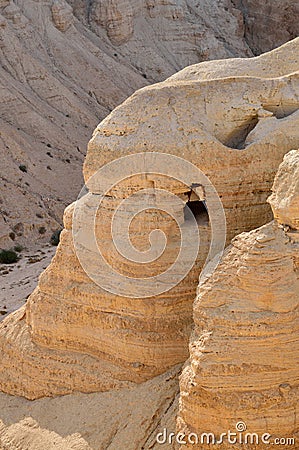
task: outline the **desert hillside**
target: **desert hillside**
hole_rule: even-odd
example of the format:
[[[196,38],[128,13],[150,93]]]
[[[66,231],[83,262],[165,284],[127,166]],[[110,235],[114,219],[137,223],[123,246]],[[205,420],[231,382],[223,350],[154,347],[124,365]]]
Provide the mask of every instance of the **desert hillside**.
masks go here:
[[[212,443],[219,450],[232,450],[232,437],[238,436],[237,450],[267,450],[273,443],[278,450],[297,448],[298,424],[299,185],[299,133],[298,38],[255,58],[237,58],[204,62],[187,67],[163,81],[138,90],[114,110],[96,127],[89,142],[83,168],[86,186],[81,196],[65,209],[60,242],[50,263],[51,249],[35,254],[39,269],[46,267],[24,305],[4,317],[0,324],[0,450],[135,450],[182,449],[210,450]],[[34,258],[24,252],[24,258]]]
[[[188,65],[207,60],[234,57],[250,57],[272,49],[298,35],[298,7],[290,0],[283,2],[268,0],[261,5],[256,1],[220,0],[184,0],[180,1],[140,0],[69,1],[1,0],[0,5],[0,71],[1,133],[0,146],[1,168],[1,190],[0,245],[6,249],[17,243],[47,242],[53,231],[61,227],[63,209],[75,199],[82,185],[82,165],[87,143],[95,126],[117,106],[138,88],[163,80]]]

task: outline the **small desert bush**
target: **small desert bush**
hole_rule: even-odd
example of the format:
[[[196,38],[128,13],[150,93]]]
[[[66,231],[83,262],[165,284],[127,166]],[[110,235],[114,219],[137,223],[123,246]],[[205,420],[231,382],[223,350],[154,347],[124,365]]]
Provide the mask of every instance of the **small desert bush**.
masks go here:
[[[13,250],[18,253],[22,252],[24,249],[24,247],[22,245],[18,244],[14,246]]]
[[[46,228],[43,226],[41,226],[41,228],[40,226],[38,230],[39,234],[41,234],[42,235],[46,233]]]
[[[19,259],[19,257],[15,250],[6,250],[2,249],[1,251],[0,249],[0,263],[5,264],[11,264],[17,262]]]
[[[23,172],[27,173],[27,166],[23,164],[21,164],[20,166],[19,164],[19,169]]]

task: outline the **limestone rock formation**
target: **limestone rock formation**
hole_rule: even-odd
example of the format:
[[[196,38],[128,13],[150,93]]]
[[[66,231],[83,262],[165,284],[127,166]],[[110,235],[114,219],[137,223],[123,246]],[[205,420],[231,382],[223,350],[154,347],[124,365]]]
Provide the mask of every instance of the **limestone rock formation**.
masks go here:
[[[198,179],[190,179],[186,185],[151,173],[151,167],[146,167],[146,176],[132,176],[105,192],[103,185],[110,176],[92,180],[91,176],[107,163],[122,156],[147,152],[152,155],[171,154],[189,160],[209,176],[222,200],[227,219],[228,240],[239,232],[264,224],[270,217],[269,206],[266,202],[275,173],[285,153],[299,144],[298,117],[298,76],[295,72],[296,62],[292,56],[295,43],[289,43],[279,50],[289,62],[283,75],[277,65],[275,52],[250,62],[250,76],[244,77],[245,68],[237,75],[204,81],[200,75],[196,81],[170,79],[165,82],[138,91],[119,107],[98,126],[90,142],[84,168],[84,174],[89,192],[66,209],[64,217],[65,226],[57,252],[51,264],[40,277],[39,284],[25,307],[5,319],[0,325],[0,387],[3,391],[32,398],[80,391],[87,392],[108,390],[142,382],[164,372],[174,365],[184,361],[188,355],[188,341],[192,325],[192,305],[200,272],[206,256],[209,243],[209,225],[206,212],[200,215],[198,226],[203,236],[201,248],[188,275],[172,288],[144,298],[117,291],[118,281],[116,277],[108,277],[97,264],[97,249],[85,235],[91,215],[92,202],[101,199],[101,209],[95,216],[95,238],[106,260],[127,277],[153,277],[173,263],[180,247],[179,233],[170,216],[153,208],[133,220],[129,236],[140,251],[145,251],[148,245],[148,237],[155,228],[162,228],[167,238],[167,245],[164,253],[150,264],[140,265],[121,256],[116,250],[111,235],[112,215],[121,202],[141,189],[151,186],[157,196],[158,188],[164,188],[182,200],[180,206],[170,200],[170,210],[178,209],[178,223],[180,231],[187,226],[184,214],[185,204],[197,193]],[[101,281],[108,282],[109,290],[93,281],[81,266],[77,246],[75,251],[73,238],[80,233],[84,236],[78,249],[90,263],[91,273],[100,273]],[[208,200],[209,188],[203,184],[199,203]],[[235,63],[226,61],[228,72],[234,70]],[[130,207],[123,211],[124,217],[130,217]],[[130,278],[123,287],[130,289]]]
[[[299,229],[299,185],[298,181],[299,177],[299,153],[294,151],[294,152],[288,154],[288,157],[284,159],[284,164],[280,167],[279,176],[276,177],[273,188],[273,192],[268,200],[274,213],[274,216],[278,223],[288,226],[294,230]]]
[[[73,18],[72,7],[64,0],[54,0],[51,8],[52,12],[53,22],[54,20],[55,25],[60,31],[65,32],[70,26],[73,22]]]
[[[253,55],[252,48],[248,45],[243,20],[250,15],[254,4],[245,10],[228,0],[181,1],[139,0],[130,1],[98,0],[40,1],[2,0],[0,4],[0,28],[1,128],[0,155],[2,163],[1,186],[0,247],[11,247],[17,240],[24,244],[33,241],[48,240],[52,232],[61,227],[64,207],[75,199],[82,183],[81,168],[87,143],[92,130],[109,112],[137,89],[150,83],[161,81],[187,65],[214,58],[247,57]],[[266,30],[269,39],[266,49],[272,48],[293,36],[293,31],[289,34],[290,22],[279,18],[279,25]],[[267,13],[267,19],[273,15],[270,9]],[[265,42],[264,34],[259,41]],[[278,31],[282,36],[277,39]],[[45,229],[45,234],[38,232]]]
[[[298,193],[299,181],[299,151],[291,151],[285,157],[276,176],[270,201],[276,220],[248,233],[243,233],[234,239],[222,261],[209,280],[200,284],[194,307],[195,329],[190,341],[190,358],[180,378],[180,408],[178,428],[185,433],[214,433],[218,440],[220,434],[229,430],[237,433],[236,424],[241,421],[246,424],[248,433],[257,433],[260,439],[259,444],[254,440],[250,448],[268,448],[265,442],[261,443],[261,436],[265,433],[271,434],[270,443],[276,438],[293,438],[297,431],[298,385],[298,360],[299,354],[298,331],[299,279],[298,273],[299,261]],[[206,440],[197,446],[185,446],[182,448],[210,448]],[[225,437],[219,448],[232,449]],[[279,222],[288,223],[292,228],[282,226]],[[243,442],[247,433],[243,430]],[[286,448],[295,448],[291,443]]]
[[[105,28],[108,37],[111,43],[117,46],[124,44],[129,41],[133,34],[134,30],[134,19],[132,3],[129,0],[120,2],[116,0],[106,0],[94,3],[91,14],[95,23]]]
[[[1,0],[0,3],[0,7],[2,8],[8,6],[10,2],[10,0]]]
[[[299,14],[299,6],[298,2],[291,0],[285,0],[282,2],[279,0],[266,0],[261,3],[255,0],[231,0],[235,7],[242,12],[245,28],[244,33],[245,39],[255,55],[272,50],[274,41],[278,46],[294,38],[299,35],[299,27],[297,18]],[[284,26],[280,26],[283,22]]]
[[[60,9],[61,2],[50,1],[42,3],[30,0],[24,4],[12,1],[9,5],[0,9],[0,41],[1,115],[0,119],[1,135],[0,145],[1,165],[1,185],[0,246],[5,248],[14,245],[15,240],[29,246],[30,241],[48,240],[53,231],[61,227],[64,208],[75,199],[82,184],[82,166],[86,145],[92,131],[99,121],[136,89],[148,83],[139,73],[122,59],[116,58],[112,49],[107,50],[100,39],[83,30],[78,20],[63,33],[57,29],[53,21],[54,15],[64,28],[69,22],[69,5]],[[40,233],[45,228],[46,234]]]
[[[271,212],[266,200],[269,195],[275,174],[284,154],[299,145],[298,124],[299,105],[298,86],[298,39],[268,54],[249,60],[226,60],[218,63],[208,62],[185,69],[164,82],[139,90],[111,114],[97,127],[89,144],[87,156],[84,165],[84,175],[86,181],[103,165],[115,159],[115,148],[118,156],[147,151],[168,153],[184,157],[200,168],[211,180],[221,197],[226,213],[228,233],[227,237],[228,241],[237,234],[265,223],[271,218]],[[287,62],[282,66],[278,58],[279,54]]]
[[[93,282],[82,268],[73,244],[72,226],[73,204],[65,211],[65,226],[57,252],[49,267],[40,277],[38,286],[29,299],[26,306],[5,319],[0,326],[0,349],[2,354],[0,368],[0,389],[32,399],[44,396],[66,394],[74,391],[89,392],[102,391],[129,386],[134,382],[139,383],[162,373],[187,357],[187,341],[191,331],[192,300],[194,296],[199,273],[207,253],[206,240],[202,244],[200,253],[192,269],[182,282],[169,291],[150,298],[128,298],[108,292]],[[158,225],[166,233],[168,245],[164,255],[145,267],[123,260],[113,248],[110,230],[113,210],[120,201],[107,196],[97,221],[97,230],[104,257],[125,275],[152,276],[167,269],[176,257],[180,242],[178,230],[170,219],[155,211],[140,217],[131,230],[136,243],[144,246],[152,229]],[[82,218],[88,216],[90,207],[87,195],[80,206]],[[201,226],[202,238],[207,237],[208,225],[203,214]],[[87,247],[84,251],[90,259],[96,261],[96,254]],[[89,225],[84,221],[78,226],[84,230]],[[14,373],[11,385],[11,369]]]
[[[191,81],[216,79],[239,76],[250,76],[254,77],[257,75],[262,78],[283,77],[287,71],[290,73],[298,71],[298,39],[294,39],[286,44],[279,47],[272,51],[253,58],[246,59],[246,64],[244,58],[227,59],[212,61],[207,61],[187,67],[170,77],[170,80],[175,81],[187,80]],[[282,110],[280,115],[283,115]]]

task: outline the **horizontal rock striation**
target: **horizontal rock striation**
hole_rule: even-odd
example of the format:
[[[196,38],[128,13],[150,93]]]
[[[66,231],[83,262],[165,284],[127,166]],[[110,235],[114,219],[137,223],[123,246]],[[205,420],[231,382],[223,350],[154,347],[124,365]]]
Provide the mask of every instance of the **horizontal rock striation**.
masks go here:
[[[298,39],[272,52],[251,60],[228,60],[221,62],[208,62],[186,69],[162,83],[139,90],[112,113],[97,127],[89,144],[84,167],[84,175],[86,181],[103,165],[115,159],[115,148],[118,156],[147,151],[168,153],[185,158],[201,169],[210,179],[221,197],[227,216],[228,242],[237,234],[263,224],[271,219],[271,210],[266,200],[269,195],[275,174],[284,154],[299,145],[298,124],[299,107],[298,86]],[[282,66],[278,58],[287,62]]]
[[[272,53],[274,67],[270,68],[271,56],[265,55],[265,71],[271,72],[271,77],[264,75],[262,57],[250,65],[250,76],[244,76],[245,66],[238,75],[207,80],[170,80],[138,91],[105,119],[96,130],[89,145],[84,171],[89,192],[66,209],[64,217],[65,226],[54,260],[41,276],[38,286],[29,299],[25,309],[6,318],[0,325],[0,348],[3,355],[0,366],[0,389],[6,392],[33,398],[79,391],[88,392],[112,389],[132,383],[139,383],[160,374],[188,357],[188,341],[192,326],[192,306],[200,272],[208,253],[211,229],[205,207],[197,218],[197,227],[200,231],[201,245],[192,268],[178,284],[155,295],[144,295],[132,286],[131,278],[153,278],[173,264],[180,249],[180,232],[189,227],[184,213],[186,202],[195,200],[203,207],[206,201],[209,210],[210,189],[197,178],[185,184],[166,177],[147,168],[145,175],[132,176],[105,192],[102,183],[111,181],[108,176],[91,179],[100,168],[122,156],[146,152],[154,155],[171,154],[191,162],[208,176],[216,188],[223,204],[227,220],[228,239],[243,231],[264,224],[270,217],[270,208],[266,201],[276,171],[286,152],[299,145],[298,118],[298,75],[294,70],[293,52],[294,42],[280,50],[290,62],[283,75],[277,67],[276,52]],[[157,204],[136,217],[131,223],[129,233],[134,246],[142,253],[148,251],[150,234],[158,228],[165,233],[167,245],[162,255],[147,264],[141,264],[119,255],[111,234],[112,215],[121,203],[142,189],[150,189],[154,200],[162,187],[182,203],[169,201],[169,214],[160,211]],[[101,207],[94,217],[95,240],[107,262],[126,277],[125,292],[119,293],[117,278],[107,276],[97,264],[97,250],[85,234],[92,218],[92,204],[101,198]],[[132,205],[124,207],[122,214],[125,221],[131,217]],[[79,254],[88,260],[90,271],[85,273]],[[84,238],[75,250],[73,238],[80,235]],[[228,72],[236,66],[233,60],[227,62]],[[188,255],[193,250],[194,240],[187,247]],[[174,223],[170,213],[176,213],[178,221]],[[179,162],[174,176],[181,171]],[[99,284],[90,276],[96,274]],[[109,289],[103,287],[103,283],[108,283]],[[29,378],[31,369],[35,375]]]
[[[248,428],[243,434],[244,441],[246,432],[259,434],[270,433],[272,443],[276,437],[293,438],[297,434],[298,376],[298,359],[299,355],[298,334],[299,274],[299,231],[298,222],[293,221],[299,214],[293,206],[298,206],[294,193],[298,193],[299,179],[299,151],[291,151],[285,157],[278,171],[273,188],[273,193],[269,200],[277,219],[249,233],[243,233],[234,239],[219,266],[209,280],[200,284],[194,307],[195,329],[190,341],[190,357],[180,378],[180,409],[177,428],[187,434],[207,432],[214,433],[218,440],[220,434],[229,430],[236,432],[236,424],[242,420]],[[265,444],[254,440],[250,449],[267,448]],[[281,217],[287,217],[293,228],[279,224]],[[231,449],[231,445],[225,438],[220,448]],[[210,448],[205,440],[202,444],[190,448]],[[291,443],[284,448],[293,448]],[[284,205],[280,210],[278,205]]]
[[[0,0],[0,30],[1,128],[0,155],[2,163],[1,187],[0,246],[7,249],[18,242],[22,244],[48,241],[53,231],[61,227],[64,207],[74,200],[82,182],[81,168],[90,134],[99,122],[135,90],[150,83],[162,81],[184,67],[207,60],[237,57],[249,57],[280,45],[298,34],[296,6],[292,1],[265,0],[261,6],[256,1],[210,0],[96,0],[29,0],[25,2],[10,0]]]

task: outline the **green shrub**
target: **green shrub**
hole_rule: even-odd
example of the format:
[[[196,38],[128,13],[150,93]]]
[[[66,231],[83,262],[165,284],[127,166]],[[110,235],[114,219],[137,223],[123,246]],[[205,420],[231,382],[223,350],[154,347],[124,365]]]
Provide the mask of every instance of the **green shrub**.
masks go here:
[[[0,250],[0,263],[5,264],[11,264],[17,262],[19,259],[19,257],[17,253],[13,250],[6,250],[2,249],[4,250]]]
[[[16,245],[15,245],[13,249],[14,251],[19,253],[23,251],[24,249],[22,245],[18,244]]]
[[[62,229],[57,229],[59,230],[54,231],[50,239],[50,243],[54,246],[57,246],[59,243],[60,239],[60,235],[62,231]]]
[[[19,164],[19,169],[23,172],[27,173],[27,169],[26,165],[22,164],[20,166]]]
[[[46,232],[46,228],[44,226],[40,226],[38,230],[39,234],[45,234]]]

